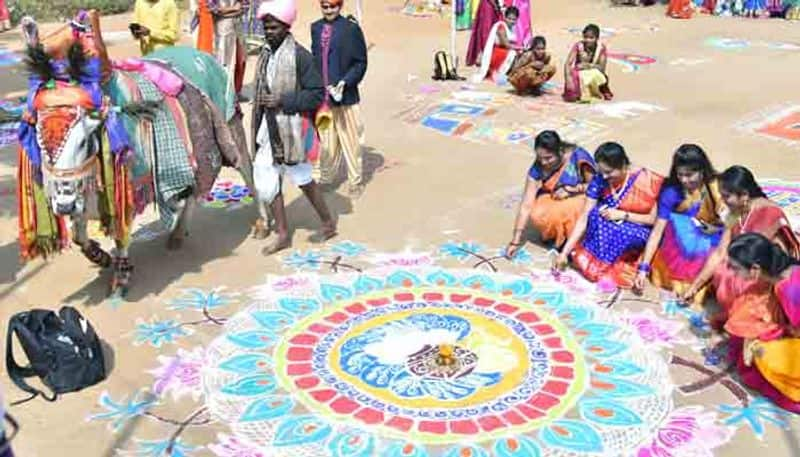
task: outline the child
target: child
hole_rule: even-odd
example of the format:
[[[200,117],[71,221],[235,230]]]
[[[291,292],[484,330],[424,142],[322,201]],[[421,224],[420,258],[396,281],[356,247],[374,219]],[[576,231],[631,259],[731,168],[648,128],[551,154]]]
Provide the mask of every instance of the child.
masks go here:
[[[533,39],[531,48],[523,52],[517,57],[508,73],[508,80],[520,95],[529,93],[535,95],[540,95],[542,85],[553,77],[556,72],[556,67],[551,62],[551,54],[546,51],[546,39],[542,36],[536,36]]]
[[[573,45],[565,65],[565,86],[563,97],[565,101],[588,103],[596,99],[610,100],[614,97],[608,85],[608,78],[606,74],[607,52],[605,45],[599,41],[600,29],[596,24],[588,24],[583,31],[583,39]]]

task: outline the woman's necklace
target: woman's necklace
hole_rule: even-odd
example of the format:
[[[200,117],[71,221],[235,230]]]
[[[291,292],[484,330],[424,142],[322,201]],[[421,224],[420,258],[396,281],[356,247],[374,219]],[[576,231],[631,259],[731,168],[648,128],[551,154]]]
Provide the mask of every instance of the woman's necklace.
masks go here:
[[[746,213],[741,214],[739,217],[740,230],[742,230],[746,227],[750,217],[752,213],[753,206],[752,202],[750,203],[749,203],[747,208]],[[744,221],[741,220],[744,218]]]
[[[628,185],[628,180],[630,179],[630,175],[629,170],[626,170],[626,174],[621,186],[619,186],[615,191],[612,187],[611,191],[612,191],[611,199],[615,204],[619,204],[618,200]]]

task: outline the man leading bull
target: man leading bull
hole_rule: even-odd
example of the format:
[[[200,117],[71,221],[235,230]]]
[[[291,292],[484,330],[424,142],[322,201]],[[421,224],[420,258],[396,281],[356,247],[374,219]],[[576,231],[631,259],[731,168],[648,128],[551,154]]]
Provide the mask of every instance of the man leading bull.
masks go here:
[[[259,6],[258,19],[263,21],[266,41],[258,61],[255,86],[252,133],[255,152],[254,179],[261,218],[256,222],[255,238],[266,238],[269,233],[266,214],[267,204],[275,220],[277,239],[261,251],[266,256],[290,247],[291,243],[282,190],[283,178],[287,175],[304,193],[322,220],[322,230],[319,237],[322,242],[337,235],[336,226],[317,183],[312,179],[312,167],[308,160],[309,153],[318,153],[319,143],[313,119],[314,113],[323,101],[324,92],[323,81],[316,67],[311,53],[295,41],[290,29],[297,16],[295,0],[267,0]]]

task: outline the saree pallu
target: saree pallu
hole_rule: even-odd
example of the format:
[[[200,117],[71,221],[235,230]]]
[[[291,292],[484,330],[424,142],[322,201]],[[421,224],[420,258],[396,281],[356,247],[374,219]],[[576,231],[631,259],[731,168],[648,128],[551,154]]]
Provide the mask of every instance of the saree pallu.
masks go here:
[[[782,408],[795,413],[800,413],[800,360],[797,356],[800,352],[800,338],[785,334],[785,330],[796,328],[800,322],[800,268],[794,267],[789,278],[779,282],[770,293],[772,300],[768,303],[768,307],[737,314],[732,316],[726,327],[731,332],[730,357],[735,362],[742,381],[749,387],[755,389]],[[784,313],[776,319],[772,316],[772,309]],[[776,320],[788,321],[781,324],[775,323]],[[746,359],[752,358],[752,363],[747,364]],[[745,343],[745,338],[749,339],[750,343]]]
[[[720,220],[716,213],[716,201],[722,201],[712,195],[717,192],[716,182],[712,184],[700,201],[693,201],[688,197],[673,211],[669,214],[661,243],[651,264],[651,282],[657,287],[672,291],[681,296],[691,285],[704,266],[709,256],[719,244],[723,230]],[[701,305],[704,301],[708,288],[703,286],[693,298],[694,304]],[[698,221],[718,230],[709,231],[699,225]]]
[[[493,25],[480,60],[480,66],[477,72],[471,79],[475,84],[487,79],[497,82],[500,76],[505,75],[511,67],[516,56],[516,51],[500,46],[498,34],[502,28],[505,31],[508,42],[512,44],[515,43],[515,37],[512,30],[510,30],[504,21],[499,21]]]
[[[628,288],[632,287],[638,260],[647,242],[652,227],[642,225],[627,221],[617,222],[607,220],[600,215],[600,210],[603,206],[637,214],[648,214],[655,204],[663,178],[648,170],[642,169],[634,173],[616,198],[607,187],[589,215],[584,240],[573,250],[573,262],[587,279],[593,282],[604,281],[611,281],[619,287]],[[591,193],[587,190],[587,196],[592,197]]]
[[[752,280],[743,278],[730,269],[725,262],[717,268],[713,280],[716,298],[724,313],[730,316],[742,308],[751,307],[758,309],[764,309],[771,298],[771,286],[764,281]],[[731,229],[732,238],[744,233],[758,233],[775,242],[779,240],[786,249],[788,254],[796,258],[800,255],[800,245],[783,211],[777,205],[770,204],[753,209],[744,222],[737,222]]]
[[[3,23],[10,21],[10,16],[8,8],[7,8],[5,0],[0,0],[0,27],[2,27]]]
[[[206,0],[198,0],[197,9],[197,27],[196,48],[209,54],[213,54],[214,50],[214,19],[212,14],[208,7],[208,4]]]
[[[582,183],[584,174],[588,172],[594,174],[596,167],[594,160],[583,148],[576,148],[564,162],[559,170],[542,182],[542,186],[530,215],[532,224],[539,233],[541,240],[547,242],[552,241],[554,245],[560,247],[566,241],[582,211],[586,200],[585,195],[575,195],[560,200],[554,199],[552,194],[559,188],[565,186],[575,186]],[[538,179],[538,175],[531,178]]]
[[[513,6],[517,8],[519,12],[519,16],[513,31],[519,43],[523,47],[528,47],[528,46],[532,39],[531,13],[530,0],[513,0]]]
[[[569,73],[566,77],[571,79],[572,85],[571,89],[565,84],[563,95],[563,99],[568,102],[590,102],[594,99],[610,100],[614,97],[610,89],[608,75],[598,69],[581,70],[577,69],[580,62],[580,55],[584,50],[583,42],[578,42],[573,47],[576,56],[574,64]],[[599,42],[590,63],[597,64],[602,56],[606,56],[607,52],[605,45]]]
[[[694,11],[691,0],[670,0],[667,11],[667,16],[678,19],[690,19],[692,16]]]
[[[477,13],[474,19],[466,57],[466,66],[473,66],[479,63],[486,44],[490,39],[493,26],[497,23],[503,20],[502,14],[494,5],[494,0],[480,0],[477,10]]]
[[[455,8],[456,6],[456,30],[469,30],[472,25],[472,0],[456,0]]]

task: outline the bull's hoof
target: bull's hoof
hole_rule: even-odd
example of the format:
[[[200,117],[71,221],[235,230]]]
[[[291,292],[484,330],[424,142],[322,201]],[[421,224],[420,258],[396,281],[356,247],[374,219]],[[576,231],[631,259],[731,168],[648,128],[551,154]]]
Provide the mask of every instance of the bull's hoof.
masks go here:
[[[100,247],[99,243],[94,240],[89,240],[81,249],[82,254],[92,263],[104,269],[110,267],[112,264],[112,258],[110,254],[105,251]]]

